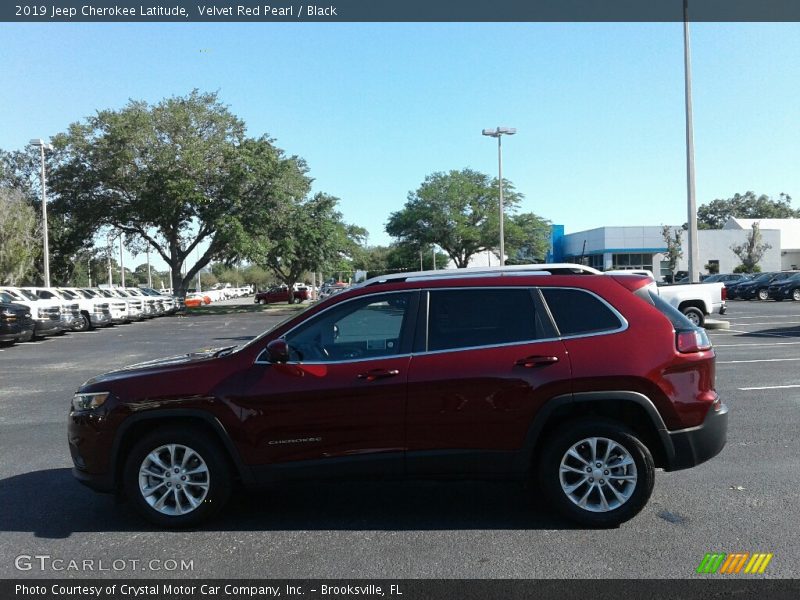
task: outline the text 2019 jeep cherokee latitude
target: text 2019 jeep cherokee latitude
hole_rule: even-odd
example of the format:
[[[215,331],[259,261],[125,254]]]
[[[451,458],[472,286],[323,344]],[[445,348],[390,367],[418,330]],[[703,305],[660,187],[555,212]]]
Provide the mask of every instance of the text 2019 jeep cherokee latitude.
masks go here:
[[[217,512],[228,498],[234,479],[248,486],[299,478],[382,477],[433,478],[531,478],[561,513],[590,527],[616,525],[636,515],[650,498],[656,467],[673,470],[691,467],[716,455],[726,443],[727,409],[715,391],[715,356],[706,334],[661,300],[648,277],[580,273],[578,269],[538,266],[540,272],[522,268],[425,272],[372,280],[310,307],[243,346],[149,362],[99,376],[85,383],[76,393],[69,416],[69,445],[78,479],[96,490],[124,493],[145,517],[162,526],[190,526]]]

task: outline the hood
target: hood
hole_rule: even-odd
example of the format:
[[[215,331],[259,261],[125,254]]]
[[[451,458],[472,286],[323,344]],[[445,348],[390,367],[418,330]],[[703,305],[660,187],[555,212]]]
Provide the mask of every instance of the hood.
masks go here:
[[[85,387],[141,375],[150,375],[155,374],[162,370],[169,370],[182,365],[189,366],[200,362],[212,360],[231,353],[236,346],[228,346],[210,349],[205,349],[185,354],[151,360],[126,366],[97,376],[85,382],[79,389],[86,391]]]

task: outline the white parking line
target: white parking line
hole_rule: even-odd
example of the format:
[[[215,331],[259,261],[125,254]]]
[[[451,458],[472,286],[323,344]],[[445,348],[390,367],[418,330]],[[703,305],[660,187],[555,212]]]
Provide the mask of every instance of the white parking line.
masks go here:
[[[792,324],[796,324],[800,323],[800,321],[783,321],[779,322],[758,322],[754,323],[750,322],[744,323],[736,323],[737,326],[745,326],[768,325],[775,325]]]
[[[792,385],[765,386],[761,387],[751,387],[737,388],[742,391],[758,390],[781,389],[800,388],[800,384],[794,384]]]
[[[759,359],[745,360],[723,361],[717,361],[716,364],[732,364],[749,363],[772,362],[781,362],[796,361],[800,361],[800,358],[775,358],[773,359]]]
[[[800,314],[793,314],[789,315],[762,315],[740,316],[731,317],[728,315],[724,316],[733,320],[744,319],[767,318],[778,318],[795,317],[800,318]]]
[[[774,342],[770,343],[753,343],[731,344],[714,344],[714,348],[727,347],[763,346],[771,347],[769,346],[790,345],[800,345],[800,342]]]

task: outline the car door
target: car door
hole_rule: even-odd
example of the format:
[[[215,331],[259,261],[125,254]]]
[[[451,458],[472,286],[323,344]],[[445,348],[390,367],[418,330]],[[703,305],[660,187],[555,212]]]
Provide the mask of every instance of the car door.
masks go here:
[[[415,350],[410,372],[407,426],[407,467],[409,474],[497,474],[513,470],[533,418],[540,406],[551,397],[570,392],[570,363],[563,343],[557,338],[536,291],[524,287],[432,289],[421,302],[421,319],[426,319],[420,329],[425,332]]]
[[[238,383],[235,401],[248,415],[245,424],[254,450],[249,462],[265,465],[287,477],[338,475],[349,472],[356,474],[400,474],[403,469],[405,403],[407,396],[407,381],[411,345],[416,316],[418,291],[363,296],[340,302],[289,331],[284,337],[289,350],[289,360],[284,363],[270,364],[266,350],[259,356],[246,378]]]

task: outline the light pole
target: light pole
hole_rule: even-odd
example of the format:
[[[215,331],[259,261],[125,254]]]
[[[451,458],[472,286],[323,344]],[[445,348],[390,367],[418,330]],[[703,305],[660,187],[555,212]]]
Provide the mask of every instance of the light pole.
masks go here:
[[[30,144],[40,147],[41,157],[41,178],[42,210],[43,234],[44,262],[44,286],[50,288],[49,248],[46,193],[45,156],[45,150],[53,150],[52,145],[45,143],[44,140],[38,138],[30,140]]]
[[[500,265],[503,266],[505,262],[504,239],[504,215],[502,163],[502,148],[501,139],[503,135],[512,135],[516,134],[516,128],[502,127],[497,126],[494,130],[490,129],[483,129],[482,135],[497,138],[498,144],[498,164],[499,196],[499,243]]]
[[[120,232],[119,237],[119,244],[120,266],[120,277],[121,287],[125,289],[125,276],[123,256],[123,234],[124,233]]]
[[[689,281],[695,283],[699,281],[698,270],[700,262],[699,255],[695,187],[695,175],[693,133],[692,95],[691,88],[691,60],[689,38],[688,7],[688,0],[684,0],[683,4],[684,18],[684,49],[685,83],[686,129],[687,166],[688,228],[688,237],[689,255],[688,259]]]

